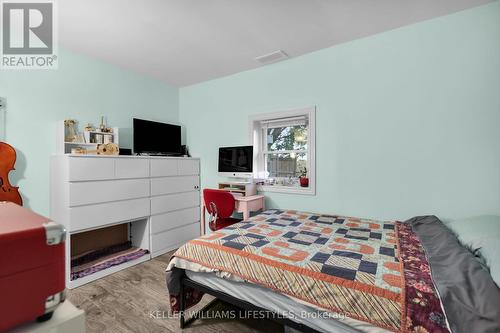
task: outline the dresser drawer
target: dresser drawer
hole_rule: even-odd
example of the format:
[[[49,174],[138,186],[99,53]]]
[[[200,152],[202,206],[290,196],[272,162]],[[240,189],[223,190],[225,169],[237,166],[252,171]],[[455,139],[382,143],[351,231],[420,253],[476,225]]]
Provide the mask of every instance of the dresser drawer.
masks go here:
[[[188,208],[198,206],[200,205],[200,194],[197,190],[192,192],[189,192],[159,196],[151,198],[151,214],[153,215],[180,209]]]
[[[168,177],[151,179],[151,196],[175,193],[193,191],[197,191],[199,187],[199,176],[182,176],[180,177]]]
[[[200,236],[200,223],[194,223],[185,226],[167,231],[157,234],[153,234],[151,238],[151,251],[153,256],[156,256],[170,250],[177,248],[185,243],[190,240],[196,238]]]
[[[69,164],[69,181],[101,180],[109,179],[113,179],[115,176],[115,167],[114,160],[116,160],[112,158],[94,157],[96,158],[82,157],[71,157],[68,162]]]
[[[188,159],[181,159],[178,161],[179,165],[179,170],[178,174],[181,175],[199,175],[200,170],[199,169],[199,160],[195,159],[196,160]]]
[[[176,176],[178,173],[178,161],[175,159],[158,159],[152,158],[150,164],[151,177],[155,177]]]
[[[69,205],[73,206],[104,203],[105,202],[124,200],[129,199],[149,197],[150,193],[149,185],[149,179],[131,179],[129,180],[92,181],[88,182],[74,182],[69,184]]]
[[[200,220],[200,211],[199,207],[194,207],[196,208],[192,208],[156,215],[151,217],[151,233],[153,234],[160,233],[164,231],[180,227]]]
[[[109,224],[150,216],[150,198],[144,198],[142,199],[138,199],[121,201],[94,205],[75,207],[69,208],[70,224],[70,232],[99,227]]]
[[[115,178],[148,178],[150,173],[149,167],[149,160],[144,158],[117,158],[115,162]]]

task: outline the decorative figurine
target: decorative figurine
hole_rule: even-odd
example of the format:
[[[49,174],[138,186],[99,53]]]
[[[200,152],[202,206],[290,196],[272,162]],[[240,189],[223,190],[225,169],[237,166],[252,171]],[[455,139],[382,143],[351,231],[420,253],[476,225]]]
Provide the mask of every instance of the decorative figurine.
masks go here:
[[[104,116],[101,116],[101,123],[99,127],[100,132],[106,132],[106,126],[104,122]]]
[[[73,142],[77,141],[78,138],[76,126],[76,120],[66,120],[64,121],[65,129],[65,141],[68,142]]]

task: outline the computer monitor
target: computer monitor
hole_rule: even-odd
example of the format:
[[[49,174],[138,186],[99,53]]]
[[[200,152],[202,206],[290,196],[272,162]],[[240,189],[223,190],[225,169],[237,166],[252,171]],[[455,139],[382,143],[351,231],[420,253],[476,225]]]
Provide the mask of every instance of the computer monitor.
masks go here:
[[[253,177],[253,146],[240,146],[236,147],[223,147],[219,148],[218,171],[219,175],[229,177],[245,178],[249,178]]]

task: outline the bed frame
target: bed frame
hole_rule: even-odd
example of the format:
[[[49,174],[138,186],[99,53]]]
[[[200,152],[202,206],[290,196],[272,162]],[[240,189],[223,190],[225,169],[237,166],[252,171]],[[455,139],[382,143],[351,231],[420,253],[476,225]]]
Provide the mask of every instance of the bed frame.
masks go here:
[[[197,319],[199,314],[207,310],[213,305],[213,301],[206,305],[188,320],[183,316],[186,309],[186,295],[184,291],[187,286],[213,296],[217,299],[225,302],[244,310],[251,311],[264,311],[273,313],[272,318],[267,318],[286,326],[299,330],[300,332],[311,333],[320,333],[320,332],[306,325],[298,323],[269,310],[239,299],[226,293],[212,289],[190,279],[186,276],[183,276],[181,280],[180,289],[180,328],[183,329],[185,328]]]

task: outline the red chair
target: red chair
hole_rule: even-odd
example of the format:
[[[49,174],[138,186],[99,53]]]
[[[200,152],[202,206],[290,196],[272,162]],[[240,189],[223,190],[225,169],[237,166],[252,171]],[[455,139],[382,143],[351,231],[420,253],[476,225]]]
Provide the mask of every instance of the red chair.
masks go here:
[[[236,223],[240,222],[241,220],[230,217],[233,213],[235,206],[235,200],[232,194],[226,191],[222,190],[208,189],[203,189],[203,195],[205,207],[210,215],[209,220],[209,226],[210,230],[215,231],[227,227]]]

